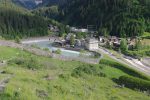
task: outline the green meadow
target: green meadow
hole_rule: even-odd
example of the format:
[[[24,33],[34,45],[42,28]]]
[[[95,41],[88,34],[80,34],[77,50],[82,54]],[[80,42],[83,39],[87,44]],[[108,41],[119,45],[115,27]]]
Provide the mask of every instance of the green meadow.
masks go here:
[[[127,67],[119,66],[123,68],[116,67],[112,60],[108,57],[106,57],[100,61],[100,64],[93,65],[80,62],[76,61],[63,61],[51,58],[37,56],[21,50],[7,47],[0,46],[0,60],[6,61],[8,63],[5,65],[0,67],[0,71],[5,72],[0,74],[0,81],[7,77],[11,77],[10,78],[3,92],[0,92],[0,100],[150,100],[149,94],[145,92],[145,93],[140,91],[136,89],[132,89],[124,87],[119,87],[117,83],[113,80],[117,80],[120,76],[126,75],[130,75],[136,77],[149,79],[150,78],[137,72]],[[112,61],[111,63],[106,63],[106,61]],[[131,74],[132,71],[135,74]]]

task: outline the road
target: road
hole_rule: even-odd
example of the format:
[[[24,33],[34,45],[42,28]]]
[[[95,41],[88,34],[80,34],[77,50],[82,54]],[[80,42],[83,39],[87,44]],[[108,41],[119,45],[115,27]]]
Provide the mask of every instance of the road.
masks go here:
[[[137,59],[134,59],[134,58],[122,55],[119,57],[119,58],[114,55],[112,54],[114,53],[112,53],[108,50],[104,48],[100,47],[99,50],[100,52],[107,55],[111,58],[117,61],[118,62],[119,62],[128,66],[141,72],[150,76],[150,66],[147,66],[141,63],[142,62]]]
[[[123,55],[119,58],[113,55],[113,53],[112,53],[108,50],[101,47],[98,51],[100,51],[100,53],[108,55],[109,57],[119,62],[128,66],[144,73],[150,76],[150,66],[147,66],[142,63],[142,62],[137,59],[136,59],[129,57]],[[0,45],[2,46],[6,46],[18,48],[27,50],[27,51],[35,53],[35,54],[44,56],[44,55],[48,56],[49,54],[49,52],[48,52],[34,48],[27,48],[27,47],[20,44],[16,44],[16,43],[10,41],[0,40]],[[24,41],[25,43],[30,42],[33,42],[32,38],[30,41],[26,40],[28,41]],[[56,38],[55,39],[53,38],[52,37],[50,41],[54,41]],[[46,38],[42,39],[41,40],[41,41],[45,41],[45,39]],[[47,41],[49,38],[46,39]]]

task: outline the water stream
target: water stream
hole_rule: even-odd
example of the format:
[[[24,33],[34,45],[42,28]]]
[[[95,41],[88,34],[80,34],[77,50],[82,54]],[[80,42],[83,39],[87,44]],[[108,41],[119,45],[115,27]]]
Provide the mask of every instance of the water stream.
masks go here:
[[[48,41],[40,40],[42,41],[31,41],[23,42],[23,44],[34,45],[43,49],[46,48],[47,48],[52,52],[53,51],[57,51],[55,50],[60,49],[61,51],[61,55],[69,57],[79,57],[80,56],[80,52],[78,51],[69,50],[62,48],[54,47],[52,46],[52,42]],[[92,52],[88,52],[87,51],[86,56],[90,56],[94,54]]]

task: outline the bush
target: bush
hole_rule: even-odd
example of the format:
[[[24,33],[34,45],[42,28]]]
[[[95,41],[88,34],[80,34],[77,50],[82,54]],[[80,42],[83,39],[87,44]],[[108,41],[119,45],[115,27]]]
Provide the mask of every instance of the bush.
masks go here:
[[[103,71],[100,69],[102,69],[101,65],[100,67],[89,65],[85,66],[85,65],[78,67],[74,69],[71,75],[75,77],[80,77],[81,76],[82,78],[83,74],[94,75],[95,76],[106,77],[106,75],[100,71]]]
[[[69,78],[69,74],[61,74],[60,73],[59,78],[66,80],[70,79]]]
[[[133,89],[139,89],[143,91],[145,91],[150,90],[150,81],[145,80],[138,78],[130,76],[121,76],[119,79],[119,81],[120,83],[125,85],[127,87]]]
[[[76,38],[79,39],[85,38],[87,34],[86,32],[78,32],[80,33],[76,33]]]
[[[49,51],[49,48],[43,48],[44,51]]]
[[[120,45],[120,49],[122,53],[124,53],[128,50],[127,45],[127,41],[124,39],[122,39]]]
[[[17,36],[15,39],[16,44],[17,43],[20,43],[20,38]]]
[[[41,49],[38,45],[34,44],[32,44],[31,47],[39,49]]]
[[[29,69],[38,69],[40,66],[38,62],[35,58],[31,57],[26,58],[22,57],[18,57],[20,58],[15,58],[9,61],[8,63],[11,64],[15,64]]]
[[[54,53],[59,54],[61,54],[61,50],[60,49],[56,49],[58,50],[54,51]]]

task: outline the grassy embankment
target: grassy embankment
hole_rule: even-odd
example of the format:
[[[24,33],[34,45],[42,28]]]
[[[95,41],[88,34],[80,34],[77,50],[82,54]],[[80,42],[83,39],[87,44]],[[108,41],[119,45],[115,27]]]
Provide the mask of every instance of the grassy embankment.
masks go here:
[[[125,75],[129,75],[146,79],[150,78],[143,75],[127,67],[122,65],[118,66],[114,61],[107,57],[104,58],[99,64],[95,65],[91,65],[75,61],[63,61],[50,58],[43,57],[37,56],[31,54],[17,49],[5,47],[0,47],[0,60],[8,60],[9,58],[9,63],[5,66],[0,68],[0,69],[6,72],[0,75],[0,80],[4,78],[8,75],[12,75],[11,79],[9,80],[3,93],[0,93],[0,99],[5,100],[14,99],[23,100],[21,99],[30,100],[41,100],[45,99],[52,100],[67,100],[65,99],[74,100],[149,100],[150,96],[146,93],[144,93],[124,87],[125,88],[116,87],[118,86],[114,79],[118,79],[121,76]]]

